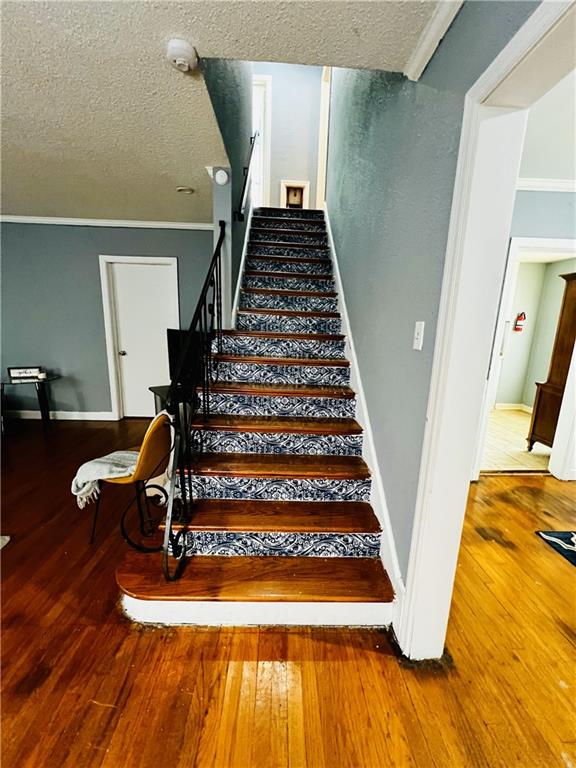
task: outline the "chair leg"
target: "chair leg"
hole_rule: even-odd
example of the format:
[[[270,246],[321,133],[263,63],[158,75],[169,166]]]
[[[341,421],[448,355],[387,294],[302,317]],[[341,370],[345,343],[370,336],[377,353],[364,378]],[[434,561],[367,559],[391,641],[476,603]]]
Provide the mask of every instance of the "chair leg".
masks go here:
[[[90,539],[90,545],[92,545],[94,541],[99,511],[101,501],[101,497],[103,492],[103,488],[102,486],[95,502],[92,524]]]

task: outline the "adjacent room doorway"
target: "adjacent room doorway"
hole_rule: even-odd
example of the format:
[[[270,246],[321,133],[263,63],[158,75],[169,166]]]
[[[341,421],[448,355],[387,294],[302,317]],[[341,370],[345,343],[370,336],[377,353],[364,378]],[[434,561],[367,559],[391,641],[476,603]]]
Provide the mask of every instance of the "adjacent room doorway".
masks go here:
[[[100,256],[100,262],[112,409],[117,418],[154,416],[154,399],[149,386],[169,384],[169,374],[166,332],[168,328],[179,328],[177,258]]]
[[[253,208],[270,205],[271,138],[272,114],[272,77],[268,75],[253,75],[253,97],[252,101],[253,133],[257,135],[253,159],[253,167],[251,173],[251,196]]]

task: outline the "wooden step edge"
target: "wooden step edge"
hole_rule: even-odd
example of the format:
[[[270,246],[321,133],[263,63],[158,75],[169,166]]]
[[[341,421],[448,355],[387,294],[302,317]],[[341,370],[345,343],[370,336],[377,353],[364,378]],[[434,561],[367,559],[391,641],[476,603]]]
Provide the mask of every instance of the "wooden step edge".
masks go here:
[[[253,338],[278,339],[299,341],[300,340],[325,341],[328,342],[340,342],[345,341],[345,336],[342,334],[303,333],[286,333],[270,331],[251,331],[247,330],[231,329],[222,332],[224,336],[247,336]]]
[[[345,419],[282,417],[273,416],[265,417],[239,416],[222,414],[211,415],[206,421],[200,418],[192,422],[191,429],[214,431],[263,433],[326,435],[359,435],[363,433],[361,425],[354,419]]]
[[[271,254],[252,254],[248,252],[247,255],[247,260],[254,259],[261,261],[268,261],[271,263],[289,263],[297,264],[297,263],[318,265],[319,264],[331,264],[331,259],[328,257],[315,258],[299,257],[292,257],[281,255],[279,256],[275,256]],[[306,273],[300,273],[305,277]]]
[[[329,252],[329,246],[326,244],[317,244],[294,242],[260,240],[256,240],[250,237],[248,243],[248,249],[251,246],[275,248],[292,249],[318,250],[326,252]]]
[[[139,600],[256,602],[352,602],[391,603],[394,598],[394,592],[389,578],[379,558],[237,557],[220,557],[198,556],[188,559],[182,578],[176,581],[167,581],[163,578],[160,555],[144,554],[129,550],[116,570],[116,583],[123,594]]]
[[[244,277],[267,277],[277,279],[291,280],[292,279],[303,279],[317,281],[334,282],[334,277],[329,275],[300,273],[296,272],[279,272],[260,270],[251,270],[249,269],[244,271]]]
[[[325,215],[323,209],[299,208],[290,208],[275,206],[259,206],[253,210],[253,215],[259,215],[257,211],[276,212],[284,213],[301,212],[313,214],[321,214],[317,217],[323,219]],[[301,218],[315,218],[311,216],[307,217],[305,216]]]
[[[326,230],[318,231],[294,228],[280,227],[262,227],[252,224],[250,230],[250,234],[254,233],[261,234],[265,233],[270,234],[292,235],[300,237],[319,238],[323,238],[327,240],[327,234]]]
[[[341,315],[337,312],[309,311],[303,311],[269,308],[248,308],[244,307],[238,309],[238,314],[251,314],[274,315],[278,315],[288,317],[332,318],[339,319]]]
[[[334,291],[316,292],[318,291],[302,291],[286,289],[264,288],[241,287],[241,293],[245,294],[264,295],[270,295],[278,297],[286,297],[325,298],[337,298],[338,294]]]
[[[210,392],[225,394],[237,394],[261,396],[302,397],[334,399],[354,399],[356,395],[352,389],[346,386],[334,387],[298,385],[262,384],[247,382],[219,382],[211,385]]]
[[[338,367],[349,368],[350,364],[348,360],[341,358],[291,358],[256,356],[246,356],[230,354],[223,354],[221,355],[215,354],[214,359],[221,362],[238,363],[253,363],[261,365],[285,365],[317,367]]]
[[[370,478],[370,470],[362,458],[357,456],[335,456],[233,453],[207,453],[202,454],[191,472],[186,471],[186,474],[208,477],[241,477],[286,480],[292,479],[357,480],[365,480]]]

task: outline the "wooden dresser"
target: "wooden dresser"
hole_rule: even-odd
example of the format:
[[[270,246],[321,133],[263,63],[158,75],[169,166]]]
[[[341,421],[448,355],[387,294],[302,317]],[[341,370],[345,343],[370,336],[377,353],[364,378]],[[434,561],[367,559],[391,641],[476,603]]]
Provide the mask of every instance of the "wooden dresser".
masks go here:
[[[528,451],[532,450],[534,443],[539,442],[551,448],[554,438],[561,405],[576,337],[576,273],[559,276],[566,281],[564,295],[559,317],[547,381],[543,383],[536,383],[536,393],[528,441]]]

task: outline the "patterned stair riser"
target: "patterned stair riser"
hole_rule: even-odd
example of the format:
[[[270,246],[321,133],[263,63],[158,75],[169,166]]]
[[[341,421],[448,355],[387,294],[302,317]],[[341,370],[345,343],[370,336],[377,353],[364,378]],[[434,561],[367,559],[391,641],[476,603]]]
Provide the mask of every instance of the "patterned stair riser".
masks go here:
[[[247,253],[248,257],[257,256],[268,256],[292,258],[323,259],[329,260],[329,250],[320,248],[302,248],[297,245],[289,246],[253,245],[249,244]]]
[[[284,272],[288,271],[293,272],[297,272],[304,275],[311,274],[317,275],[320,274],[332,275],[332,266],[330,261],[326,259],[318,263],[296,262],[287,262],[282,258],[275,258],[259,259],[256,257],[248,257],[246,264],[246,269],[253,271]]]
[[[263,338],[248,336],[223,336],[223,353],[229,355],[255,356],[286,358],[306,358],[313,359],[317,358],[344,359],[345,341],[328,341],[297,339],[269,338]],[[212,351],[217,351],[215,342]]]
[[[272,294],[247,293],[243,292],[240,298],[240,304],[241,308],[252,308],[315,312],[337,312],[338,309],[337,298],[333,297],[317,296],[299,296]]]
[[[307,316],[296,316],[292,317],[284,315],[262,314],[257,314],[246,312],[238,312],[236,325],[238,330],[244,330],[283,333],[316,333],[339,334],[341,330],[341,318]]]
[[[218,377],[220,382],[239,382],[277,384],[302,384],[312,386],[348,386],[350,375],[349,367],[337,366],[294,365],[274,364],[265,364],[246,362],[222,362],[218,363]]]
[[[222,556],[340,557],[363,557],[378,558],[380,549],[380,534],[324,532],[320,533],[298,532],[235,532],[203,531],[201,532],[187,532],[186,537],[187,555]]]
[[[243,282],[243,288],[250,288],[280,290],[297,291],[330,292],[335,291],[335,282],[332,278],[322,279],[299,277],[278,277],[251,275],[245,275]]]
[[[286,218],[281,221],[274,220],[273,218],[263,217],[254,217],[252,219],[252,227],[260,229],[281,229],[288,232],[295,231],[300,231],[317,232],[322,234],[326,234],[326,228],[323,222],[318,220],[300,221],[296,220],[292,221]]]
[[[318,220],[324,223],[324,213],[321,211],[305,209],[274,208],[270,209],[256,208],[253,212],[253,216],[268,218],[266,217],[293,219],[307,219]]]
[[[189,478],[193,499],[243,499],[266,500],[303,501],[370,501],[370,479],[327,479],[313,478],[299,479],[289,478],[275,479],[262,477],[214,476],[197,475]]]
[[[262,231],[251,234],[249,241],[249,246],[265,244],[270,242],[277,243],[289,243],[328,246],[327,236],[321,233],[305,234],[299,234],[296,232],[280,232],[276,230],[271,232]]]
[[[362,455],[362,435],[271,433],[247,432],[203,431],[203,449],[208,452],[275,454],[322,455]]]
[[[210,393],[210,411],[215,414],[258,416],[286,416],[299,417],[354,418],[356,404],[354,398],[300,397],[290,397],[278,395],[250,395],[244,394]]]

